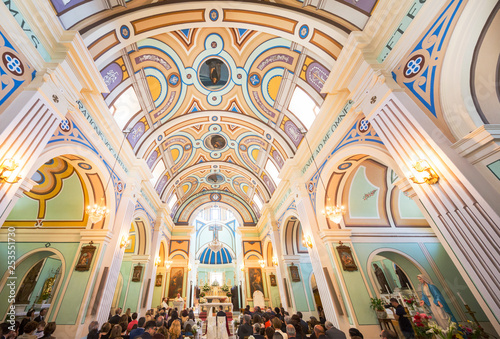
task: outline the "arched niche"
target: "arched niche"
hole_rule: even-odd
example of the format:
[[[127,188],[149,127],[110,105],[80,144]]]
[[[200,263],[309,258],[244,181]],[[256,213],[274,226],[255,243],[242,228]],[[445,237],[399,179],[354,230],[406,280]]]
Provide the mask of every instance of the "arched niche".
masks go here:
[[[302,229],[300,221],[297,216],[291,215],[285,221],[281,227],[282,231],[281,238],[282,236],[283,255],[297,255],[308,254],[307,248],[304,247],[303,244],[304,235]]]

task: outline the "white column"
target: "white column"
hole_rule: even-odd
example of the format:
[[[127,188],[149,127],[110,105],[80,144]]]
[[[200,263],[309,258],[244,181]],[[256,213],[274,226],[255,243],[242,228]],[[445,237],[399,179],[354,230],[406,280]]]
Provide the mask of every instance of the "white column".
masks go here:
[[[274,252],[278,259],[278,265],[276,268],[276,274],[277,284],[279,289],[281,302],[283,306],[287,311],[293,307],[293,301],[291,306],[289,305],[287,300],[285,288],[289,288],[284,284],[283,278],[287,278],[288,282],[287,267],[284,263],[280,233],[278,229],[274,220],[271,220],[271,230],[270,234]],[[290,294],[290,301],[292,297]]]

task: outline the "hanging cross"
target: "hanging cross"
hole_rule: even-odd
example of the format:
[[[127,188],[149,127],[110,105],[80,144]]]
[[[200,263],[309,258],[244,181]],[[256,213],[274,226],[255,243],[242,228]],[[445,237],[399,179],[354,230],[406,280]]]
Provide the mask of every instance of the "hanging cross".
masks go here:
[[[220,225],[214,224],[216,225],[213,225],[209,226],[209,230],[214,232],[214,239],[218,239],[218,231],[222,231],[222,226]]]

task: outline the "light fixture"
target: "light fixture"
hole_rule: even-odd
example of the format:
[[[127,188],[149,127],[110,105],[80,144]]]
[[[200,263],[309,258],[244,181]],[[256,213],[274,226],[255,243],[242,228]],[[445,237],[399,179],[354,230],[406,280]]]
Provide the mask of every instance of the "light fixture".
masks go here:
[[[128,236],[126,237],[127,236],[122,236],[120,243],[120,248],[122,248],[126,247],[130,244],[130,240]]]
[[[105,217],[109,215],[110,210],[106,205],[104,201],[104,197],[101,197],[101,205],[95,204],[94,206],[88,205],[86,211],[92,223],[96,223],[100,221]],[[119,149],[118,153],[116,157],[111,171],[103,194],[105,194],[109,185],[110,180],[113,173],[122,148],[124,142],[129,131],[124,132],[124,136]]]
[[[272,263],[274,266],[278,266],[278,258],[277,256],[273,256],[272,261]]]
[[[304,236],[303,241],[303,245],[306,247],[311,249],[313,246],[312,240],[310,236],[308,235],[306,236]]]
[[[259,260],[259,263],[262,269],[263,268],[265,267],[265,260],[261,259],[263,260]]]
[[[190,263],[188,265],[188,271],[191,271],[192,269],[192,267]]]
[[[343,214],[345,214],[345,208],[342,206],[337,206],[335,207],[327,205],[325,206],[326,214],[324,210],[322,213],[328,218],[332,221],[338,224],[339,224],[342,219]],[[311,148],[309,143],[306,137],[306,133],[302,132],[312,158],[318,174],[322,185],[325,192],[325,195],[327,198],[328,203],[330,203],[330,198],[328,197],[328,193],[325,186],[321,176],[319,173],[319,169],[316,163],[315,157],[313,156]],[[309,248],[312,248],[312,244],[311,242],[311,247]]]
[[[21,178],[21,176],[17,176],[11,181],[9,181],[9,179],[12,175],[16,168],[19,166],[17,162],[13,159],[5,159],[0,166],[0,182],[3,182],[11,184],[17,183]]]
[[[165,265],[166,269],[169,269],[172,264],[172,261],[168,260],[166,262],[165,260]]]
[[[215,225],[214,228],[213,233],[214,231],[213,239],[208,245],[208,247],[212,252],[217,253],[222,249],[223,245],[218,239],[218,234],[217,225]]]
[[[323,214],[333,222],[339,224],[342,219],[342,217],[345,213],[345,209],[344,206],[338,206],[338,205],[334,207],[332,206],[326,206],[326,211],[322,211]]]
[[[414,170],[409,178],[416,184],[421,184],[426,183],[430,185],[437,183],[439,179],[438,175],[426,160],[421,159],[417,161],[412,166]]]
[[[244,264],[242,264],[240,265],[240,269],[243,273],[245,269],[245,268]]]
[[[155,266],[159,266],[161,263],[161,258],[158,256],[156,257],[154,262]]]

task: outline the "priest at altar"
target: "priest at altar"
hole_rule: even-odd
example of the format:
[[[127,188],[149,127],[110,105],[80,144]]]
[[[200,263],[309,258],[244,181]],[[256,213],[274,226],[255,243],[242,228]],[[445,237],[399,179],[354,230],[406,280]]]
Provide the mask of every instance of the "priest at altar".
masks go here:
[[[180,293],[177,293],[177,295],[173,302],[174,308],[177,308],[177,310],[181,310],[185,308],[184,301],[185,300],[181,297]]]

